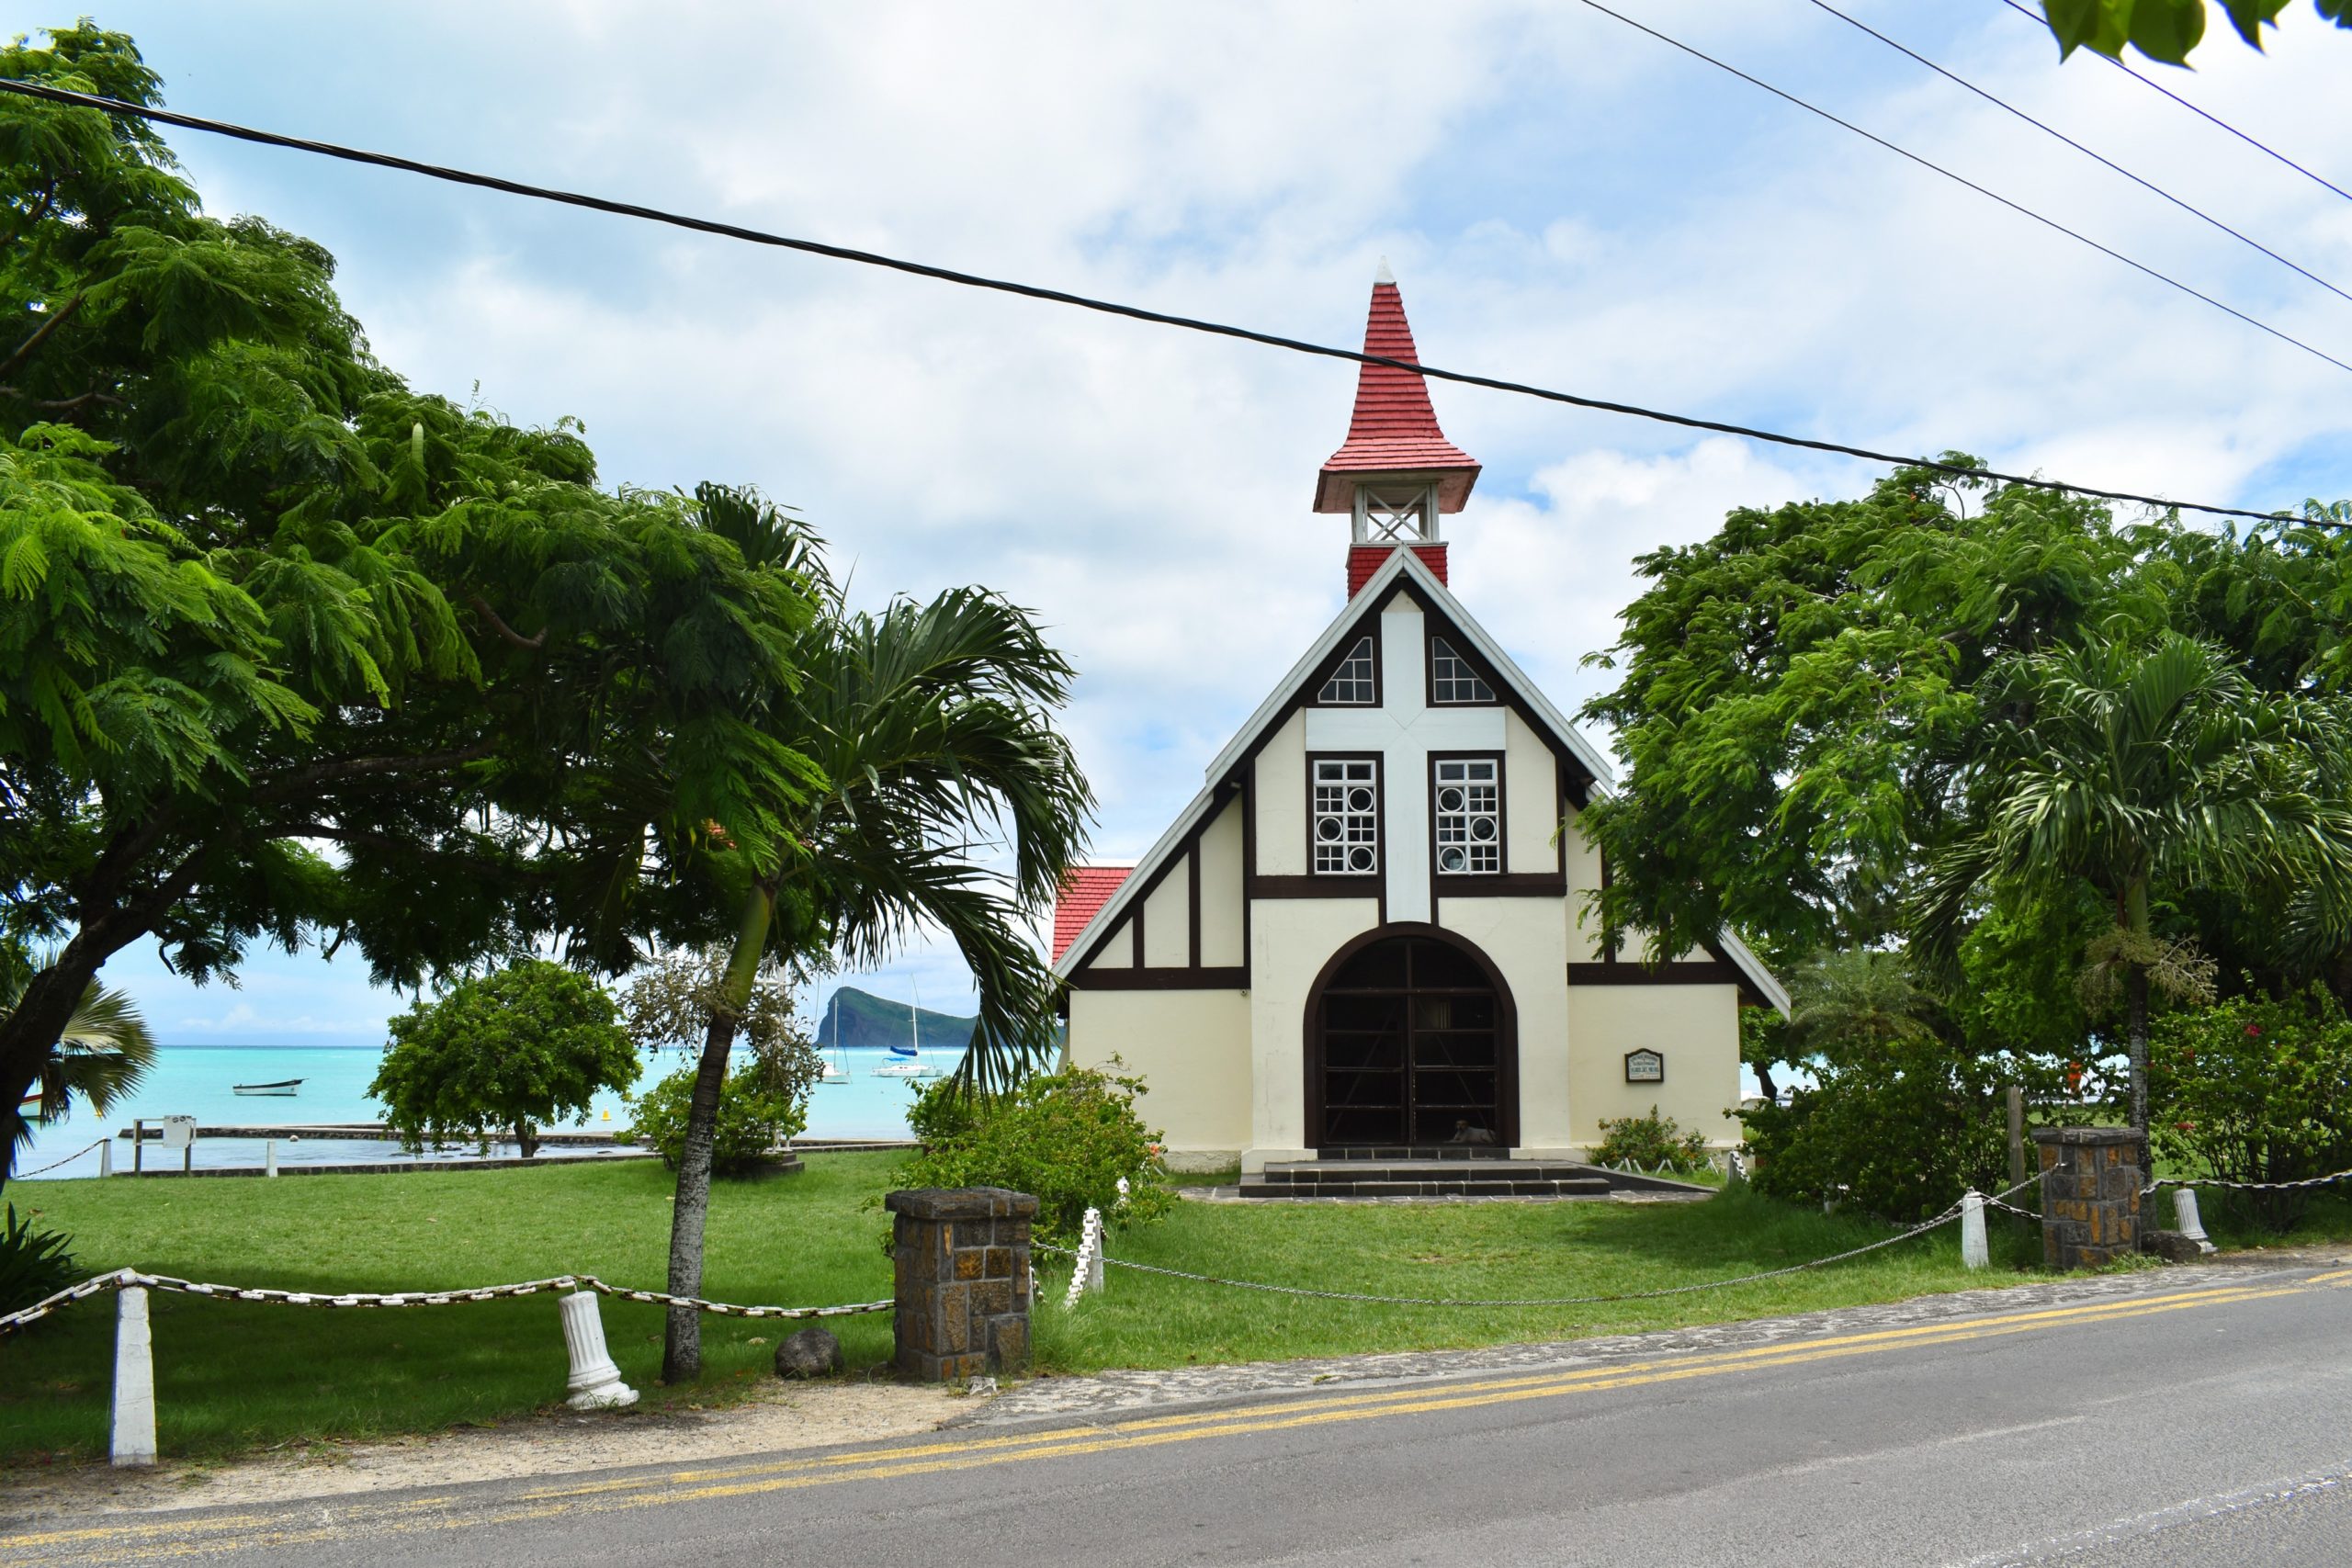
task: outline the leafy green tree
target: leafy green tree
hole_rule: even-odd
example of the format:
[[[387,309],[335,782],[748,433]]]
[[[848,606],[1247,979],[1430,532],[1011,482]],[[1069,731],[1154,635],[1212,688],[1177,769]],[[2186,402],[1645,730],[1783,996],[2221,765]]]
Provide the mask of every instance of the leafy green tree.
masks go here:
[[[510,1134],[526,1158],[537,1155],[541,1126],[566,1118],[583,1122],[597,1090],[628,1089],[639,1077],[639,1059],[610,998],[593,979],[562,965],[532,958],[483,976],[468,978],[431,1003],[421,1001],[389,1023],[390,1041],[367,1093],[387,1106],[387,1126],[412,1150],[463,1140],[485,1147],[493,1134]]]
[[[964,1071],[978,1089],[1001,1086],[1055,1045],[1057,986],[1031,935],[1080,849],[1092,796],[1051,714],[1064,701],[1072,671],[1025,612],[983,589],[958,589],[924,603],[899,599],[878,614],[848,611],[836,593],[791,656],[804,683],[767,718],[775,742],[811,761],[823,782],[789,812],[777,855],[735,861],[748,870],[729,964],[707,1019],[679,1168],[667,1288],[675,1295],[699,1295],[712,1146],[729,1054],[761,964],[773,955],[810,962],[834,953],[850,966],[878,966],[921,927],[952,941],[976,979],[979,1018]],[[801,555],[793,520],[748,502],[728,525],[741,537],[775,539],[766,550],[747,543],[746,556]],[[699,1371],[699,1317],[681,1309],[668,1316],[663,1380],[688,1380]]]
[[[141,1013],[126,994],[93,981],[61,1032],[39,1074],[36,1116],[40,1122],[52,1124],[67,1120],[75,1102],[85,1104],[95,1116],[103,1117],[137,1089],[154,1064],[156,1044]],[[6,1128],[9,1149],[19,1152],[30,1141],[33,1127],[17,1102],[0,1107],[0,1128]],[[0,1011],[14,1009],[15,992],[0,992]]]
[[[2244,995],[2208,1008],[2177,1010],[2157,1019],[2152,1033],[2150,1093],[2155,1146],[2197,1174],[2229,1182],[2285,1184],[2352,1168],[2352,1019],[2324,987],[2280,998]],[[2283,1232],[2300,1217],[2313,1192],[2309,1190],[2245,1193],[2245,1203],[2263,1224]]]
[[[2205,35],[2207,20],[2206,0],[2043,0],[2046,18],[2064,58],[2082,47],[2119,60],[2127,47],[2164,63],[2182,65]],[[2278,17],[2289,8],[2291,0],[2219,0],[2221,9],[2243,40],[2258,51],[2263,48],[2262,27],[2276,27]],[[2312,0],[2318,16],[2341,28],[2352,27],[2352,0]]]
[[[806,1089],[797,1097],[777,1088],[758,1060],[751,1060],[731,1071],[722,1089],[713,1143],[712,1169],[715,1177],[752,1175],[768,1165],[779,1143],[804,1131],[807,1116]],[[682,1157],[695,1070],[690,1065],[667,1075],[631,1100],[632,1134],[656,1150],[672,1171],[676,1169]]]
[[[532,431],[411,389],[376,360],[334,294],[329,254],[256,219],[210,219],[150,127],[14,96],[0,101],[0,307],[17,325],[0,344],[0,940],[51,950],[0,1021],[0,1104],[21,1099],[107,957],[152,939],[176,970],[198,980],[231,974],[252,941],[356,947],[379,979],[410,985],[559,935],[578,963],[625,968],[644,938],[707,939],[715,931],[709,883],[734,857],[773,863],[783,817],[818,776],[761,716],[796,680],[790,656],[818,602],[791,558],[750,558],[695,497],[603,491],[575,426]],[[85,24],[0,51],[0,74],[153,103],[159,85],[129,38]]]
[[[2217,648],[2169,632],[2150,639],[2104,640],[2011,659],[1986,682],[2005,719],[1987,728],[1983,756],[1964,782],[1970,821],[1935,858],[1919,890],[1916,926],[1929,953],[1950,954],[1989,889],[2066,896],[2079,884],[2094,887],[2112,909],[2112,927],[2082,955],[2092,975],[2116,974],[2125,1000],[2131,1125],[2147,1137],[2147,1049],[2152,977],[2193,998],[2201,987],[2194,956],[2158,937],[2155,901],[2177,890],[2205,885],[2273,896],[2314,939],[2341,920],[2326,890],[2352,883],[2352,806],[2346,803],[2346,739],[2341,711],[2326,701],[2258,692]]]

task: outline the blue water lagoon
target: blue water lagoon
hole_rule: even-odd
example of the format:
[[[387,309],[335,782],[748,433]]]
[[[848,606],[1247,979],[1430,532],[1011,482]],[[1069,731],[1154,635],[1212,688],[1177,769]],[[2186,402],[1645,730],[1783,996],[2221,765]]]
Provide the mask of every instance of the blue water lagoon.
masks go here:
[[[202,1044],[165,1044],[141,1089],[103,1120],[80,1104],[62,1123],[36,1127],[33,1144],[15,1162],[20,1173],[60,1179],[96,1176],[101,1156],[87,1146],[103,1137],[111,1140],[116,1169],[130,1169],[132,1144],[111,1136],[141,1117],[152,1123],[168,1115],[194,1116],[198,1125],[191,1163],[204,1168],[260,1166],[265,1156],[261,1137],[210,1135],[204,1130],[379,1122],[385,1111],[366,1092],[380,1063],[381,1046]],[[906,1113],[922,1082],[874,1074],[889,1059],[887,1050],[852,1047],[825,1052],[848,1069],[847,1080],[823,1083],[809,1090],[808,1137],[819,1139],[901,1138],[907,1135]],[[410,1157],[386,1140],[277,1137],[279,1165],[469,1157],[472,1146]],[[584,1127],[607,1132],[628,1126],[630,1117],[620,1095],[599,1094]],[[668,1053],[647,1059],[639,1088],[678,1068],[685,1058]],[[238,1095],[234,1086],[275,1083],[301,1079],[293,1095]],[[143,1156],[150,1168],[177,1168],[182,1156],[148,1142]],[[952,1073],[961,1054],[924,1050],[925,1065]],[[571,1157],[584,1151],[543,1145],[541,1157]],[[558,1123],[548,1131],[572,1131],[571,1123]]]

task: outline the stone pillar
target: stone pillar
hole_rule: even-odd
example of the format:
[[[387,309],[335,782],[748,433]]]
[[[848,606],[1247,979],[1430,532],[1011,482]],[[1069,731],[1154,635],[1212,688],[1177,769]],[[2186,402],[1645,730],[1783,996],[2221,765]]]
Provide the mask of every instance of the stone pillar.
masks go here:
[[[131,1285],[119,1292],[117,1349],[113,1384],[110,1428],[110,1461],[117,1467],[153,1465],[157,1457],[156,1416],[148,1290]]]
[[[2055,1271],[2098,1267],[2137,1253],[2140,1244],[2142,1174],[2137,1134],[2126,1127],[2037,1128],[2031,1133],[2041,1164],[2045,1265]]]
[[[1030,1358],[1031,1229],[1038,1201],[1033,1196],[996,1188],[896,1190],[887,1195],[884,1206],[895,1215],[895,1364],[901,1374],[927,1382],[947,1382],[1022,1369]]]

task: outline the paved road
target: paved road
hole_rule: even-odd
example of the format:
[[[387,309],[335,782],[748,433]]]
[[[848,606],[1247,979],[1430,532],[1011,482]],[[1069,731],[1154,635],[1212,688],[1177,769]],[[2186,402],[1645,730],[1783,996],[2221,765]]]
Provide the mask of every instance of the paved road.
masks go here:
[[[1592,1564],[1613,1568],[1857,1564],[2345,1564],[2352,1549],[2352,1268],[2204,1278],[2199,1287],[1595,1365],[1302,1394],[1024,1429],[957,1429],[890,1445],[740,1461],[695,1470],[631,1471],[255,1508],[192,1511],[0,1539],[0,1562],[109,1564],[169,1560],[240,1565],[645,1564],[1038,1568],[1046,1564]]]

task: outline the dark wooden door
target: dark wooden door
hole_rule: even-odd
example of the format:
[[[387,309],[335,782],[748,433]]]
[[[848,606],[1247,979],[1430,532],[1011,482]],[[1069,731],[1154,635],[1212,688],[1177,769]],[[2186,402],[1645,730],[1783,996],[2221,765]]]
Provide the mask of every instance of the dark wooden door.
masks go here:
[[[1505,1119],[1506,1018],[1497,987],[1476,959],[1445,941],[1405,935],[1375,942],[1349,957],[1326,982],[1316,1005],[1321,1118],[1318,1146],[1327,1148],[1505,1144],[1510,1131]]]

